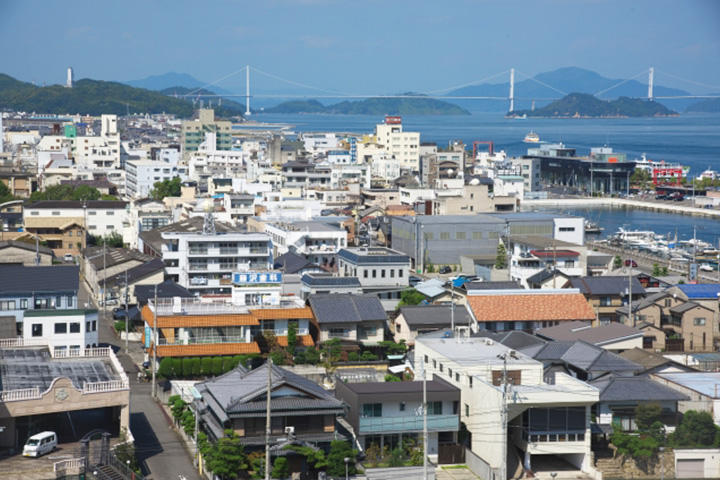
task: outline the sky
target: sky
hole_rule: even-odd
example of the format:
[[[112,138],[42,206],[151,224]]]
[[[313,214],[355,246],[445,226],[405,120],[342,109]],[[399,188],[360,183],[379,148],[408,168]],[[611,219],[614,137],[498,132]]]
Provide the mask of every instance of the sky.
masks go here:
[[[494,77],[488,83],[508,82],[510,68],[517,69],[516,80],[572,65],[590,70],[610,78],[627,79],[654,66],[656,84],[676,87],[695,93],[720,92],[720,0],[352,0],[215,0],[211,2],[155,0],[90,1],[0,0],[0,71],[25,82],[64,84],[67,67],[73,66],[76,78],[128,81],[171,72],[186,73],[208,83],[227,77],[215,85],[231,90],[245,85],[244,66],[251,66],[251,84],[292,91],[293,85],[274,77],[316,88],[348,93],[371,94],[442,91]]]

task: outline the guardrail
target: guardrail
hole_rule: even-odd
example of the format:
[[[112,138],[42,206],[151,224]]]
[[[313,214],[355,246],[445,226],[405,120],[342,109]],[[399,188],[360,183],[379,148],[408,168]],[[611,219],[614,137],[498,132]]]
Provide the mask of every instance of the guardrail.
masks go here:
[[[84,468],[84,458],[76,458],[74,459],[69,459],[58,461],[53,464],[53,468],[54,472],[64,471],[71,470],[78,470]]]
[[[129,387],[127,380],[115,380],[111,381],[101,382],[88,383],[84,383],[82,392],[83,394],[98,393],[102,393],[121,390],[128,389]]]
[[[34,388],[4,391],[0,391],[0,401],[4,402],[17,401],[32,400],[41,398],[39,387],[32,387]]]
[[[49,340],[46,338],[13,338],[11,339],[0,339],[0,348],[13,348],[32,347],[36,347],[49,346]]]

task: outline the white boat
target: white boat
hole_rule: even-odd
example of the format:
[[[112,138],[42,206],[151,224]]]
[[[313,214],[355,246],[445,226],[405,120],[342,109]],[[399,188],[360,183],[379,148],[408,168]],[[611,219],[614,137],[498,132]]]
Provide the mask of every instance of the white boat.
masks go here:
[[[702,263],[699,267],[700,270],[703,271],[711,272],[714,271],[713,267],[708,263]]]
[[[526,143],[540,143],[540,140],[539,135],[531,131],[525,137],[523,141]]]
[[[647,172],[662,181],[677,181],[678,173],[682,178],[686,178],[690,168],[689,166],[685,166],[678,163],[670,163],[663,160],[659,161],[649,160],[644,153],[640,159],[635,159],[636,168]]]
[[[602,233],[603,230],[604,232],[604,228],[599,226],[597,223],[586,219],[584,223],[584,229],[586,234],[598,234]]]
[[[712,170],[709,166],[708,169],[701,173],[698,177],[699,180],[708,179],[713,180],[713,181],[719,178],[720,178],[720,174],[716,171]]]

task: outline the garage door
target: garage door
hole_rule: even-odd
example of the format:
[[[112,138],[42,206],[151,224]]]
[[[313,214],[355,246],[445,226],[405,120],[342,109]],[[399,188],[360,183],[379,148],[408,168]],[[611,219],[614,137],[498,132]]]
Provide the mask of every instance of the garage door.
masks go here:
[[[677,478],[705,478],[704,469],[704,459],[677,459]]]

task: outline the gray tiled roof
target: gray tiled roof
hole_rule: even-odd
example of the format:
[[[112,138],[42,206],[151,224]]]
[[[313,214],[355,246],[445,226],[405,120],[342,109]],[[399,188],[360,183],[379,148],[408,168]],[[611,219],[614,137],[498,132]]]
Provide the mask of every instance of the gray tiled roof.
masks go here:
[[[566,274],[559,270],[551,271],[553,270],[544,269],[534,274],[526,279],[528,283],[541,283],[546,280],[554,276],[559,277],[570,278]]]
[[[469,291],[472,290],[513,290],[522,288],[518,282],[514,281],[497,281],[491,282],[475,281],[463,283],[464,288]]]
[[[654,381],[648,377],[642,377],[636,376],[628,377],[610,376],[588,382],[600,390],[600,402],[619,401],[685,401],[691,398],[672,388],[666,386]]]
[[[334,286],[361,287],[360,280],[356,277],[340,277],[332,274],[314,273],[312,274],[304,274],[301,279],[302,283],[309,286]]]
[[[575,321],[560,324],[555,326],[540,329],[535,333],[539,336],[553,340],[561,340],[565,341],[580,340],[596,345],[601,345],[624,339],[631,337],[638,337],[642,335],[641,331],[635,328],[616,322],[591,328],[588,322]]]
[[[292,252],[288,252],[275,258],[273,265],[273,268],[277,269],[289,274],[296,273],[305,268],[314,266],[312,262],[301,256]]]
[[[6,241],[0,241],[0,249],[8,248],[12,248],[12,247],[30,251],[35,252],[36,248],[35,244],[20,241],[8,240]],[[37,249],[41,254],[53,255],[53,250],[47,247],[42,246],[38,246]]]
[[[583,341],[560,341],[547,343],[544,348],[537,350],[522,349],[524,354],[532,355],[534,359],[545,362],[558,361],[564,362],[578,369],[588,372],[636,372],[644,370],[641,366],[602,348]]]
[[[79,267],[74,265],[42,266],[26,266],[18,264],[0,264],[0,294],[42,292],[77,292],[79,287]]]
[[[356,323],[367,321],[387,320],[387,315],[377,295],[371,294],[320,294],[309,297],[309,303],[319,324],[328,323]]]
[[[342,402],[331,395],[318,385],[311,381],[277,366],[269,367],[267,363],[256,369],[251,371],[240,368],[220,377],[195,385],[209,405],[221,419],[236,416],[265,416],[266,402],[264,398],[267,390],[268,373],[266,369],[271,368],[271,386],[273,390],[285,386],[298,391],[298,396],[275,397],[271,401],[271,409],[284,415],[292,415],[336,413],[342,413],[344,407]],[[216,411],[219,407],[223,412]]]
[[[180,297],[187,298],[194,297],[194,294],[192,293],[184,287],[172,281],[168,280],[157,285],[157,290],[158,298]],[[149,299],[154,298],[155,292],[155,285],[136,285],[134,288],[134,292],[139,304],[147,304]]]
[[[448,305],[426,305],[424,306],[408,306],[400,308],[400,313],[411,328],[414,326],[451,326],[452,307]],[[455,306],[454,319],[456,325],[469,325],[470,319],[466,306]]]
[[[165,266],[164,262],[158,258],[154,258],[144,263],[126,270],[127,272],[127,282],[130,284],[135,281],[164,270]],[[125,270],[107,278],[107,283],[109,286],[116,285],[125,285]],[[105,285],[105,280],[102,277],[98,282],[98,284]]]
[[[687,302],[683,303],[669,309],[670,312],[673,313],[682,314],[688,311],[698,307],[707,308],[692,301]]]
[[[575,288],[579,289],[581,293],[588,295],[620,295],[629,287],[630,281],[628,276],[594,276],[592,277],[587,277],[571,278],[569,282],[571,288]],[[644,295],[645,291],[638,279],[632,276],[632,288],[633,296],[638,295]]]

